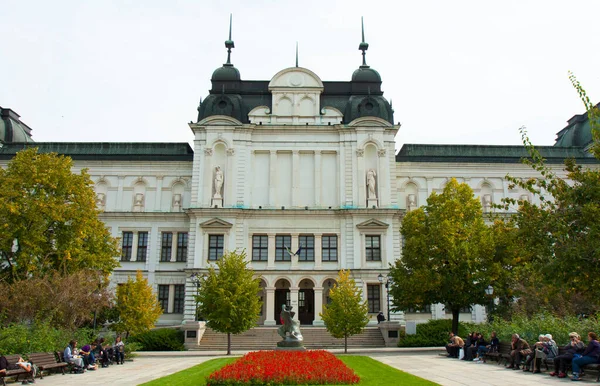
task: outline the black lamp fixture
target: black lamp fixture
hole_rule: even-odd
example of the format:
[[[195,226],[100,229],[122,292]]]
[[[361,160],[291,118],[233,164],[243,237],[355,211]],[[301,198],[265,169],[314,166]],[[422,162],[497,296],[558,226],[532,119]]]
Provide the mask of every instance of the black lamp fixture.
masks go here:
[[[378,276],[378,280],[381,284],[385,284],[385,286],[387,294],[387,320],[390,321],[390,285],[393,284],[393,278],[392,278],[388,276],[384,276],[383,274],[379,274]]]
[[[493,310],[494,305],[494,301],[493,297],[494,289],[491,285],[487,285],[489,286],[485,289],[486,296],[487,294],[490,298],[490,303],[488,307],[488,321],[489,323],[493,322],[492,310]]]

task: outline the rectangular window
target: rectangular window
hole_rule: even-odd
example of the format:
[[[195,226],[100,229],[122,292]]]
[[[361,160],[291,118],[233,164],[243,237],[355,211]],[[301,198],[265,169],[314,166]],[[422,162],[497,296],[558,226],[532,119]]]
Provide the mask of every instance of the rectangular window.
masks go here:
[[[123,232],[122,237],[122,250],[121,261],[127,261],[131,260],[132,251],[133,239],[133,232]]]
[[[252,245],[252,261],[268,261],[268,236],[264,235],[254,235]]]
[[[137,252],[136,261],[145,262],[146,260],[147,255],[148,239],[148,232],[138,232],[138,239]]]
[[[178,233],[177,238],[178,237],[177,241],[176,260],[178,262],[184,262],[187,260],[188,240],[188,233],[186,232],[180,232],[182,233]]]
[[[169,289],[169,285],[159,285],[158,288],[158,300],[163,310],[163,313],[168,313],[168,309]]]
[[[275,246],[275,261],[291,261],[291,257],[287,250],[291,247],[291,235],[276,235]]]
[[[380,235],[373,236],[367,235],[365,236],[366,250],[366,261],[381,261]]]
[[[216,261],[223,255],[224,235],[209,235],[209,254],[208,259],[212,261]]]
[[[185,286],[183,285],[174,285],[174,296],[173,313],[179,314],[183,314],[184,309],[185,291]]]
[[[314,236],[310,235],[306,235],[304,236],[299,236],[299,246],[301,249],[299,255],[299,261],[314,261]]]
[[[405,311],[408,313],[431,313],[431,305],[425,305],[424,307],[418,308],[410,308]]]
[[[381,284],[368,284],[367,287],[368,313],[377,313],[381,311],[380,304],[380,292]]]
[[[337,235],[330,235],[328,236],[322,236],[322,261],[337,261],[338,257],[337,242]]]
[[[167,262],[171,260],[172,243],[172,239],[173,235],[171,232],[162,232],[161,250],[160,261],[163,262]]]

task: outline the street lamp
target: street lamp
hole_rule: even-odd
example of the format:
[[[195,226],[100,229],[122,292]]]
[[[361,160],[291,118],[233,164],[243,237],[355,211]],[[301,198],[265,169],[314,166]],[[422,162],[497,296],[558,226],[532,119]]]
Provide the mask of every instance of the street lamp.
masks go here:
[[[494,305],[494,301],[492,296],[494,291],[494,288],[490,285],[488,285],[488,286],[485,290],[486,295],[490,296],[490,304],[488,310],[488,321],[489,323],[493,322],[492,311]]]
[[[385,277],[381,274],[378,275],[378,280],[381,284],[385,284],[385,286],[387,294],[387,320],[390,321],[390,290],[389,288],[390,284],[393,284],[393,278],[386,276]]]
[[[196,288],[195,307],[195,321],[199,321],[198,308],[198,300],[197,296],[199,295],[199,289],[201,280],[205,277],[204,276],[197,273],[193,273],[190,277],[191,281],[196,284]]]

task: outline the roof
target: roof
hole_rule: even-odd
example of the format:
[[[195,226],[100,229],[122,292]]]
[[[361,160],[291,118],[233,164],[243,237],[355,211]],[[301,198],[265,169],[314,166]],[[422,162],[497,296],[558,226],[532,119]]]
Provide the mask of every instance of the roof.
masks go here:
[[[0,107],[0,143],[19,142],[33,142],[31,135],[31,129],[24,123],[20,120],[20,116],[14,111],[8,108],[4,108]]]
[[[574,146],[586,147],[592,143],[593,139],[588,113],[586,113],[575,115],[569,120],[567,126],[559,132],[558,131],[555,146],[565,147]],[[600,109],[600,103],[595,106]]]
[[[405,144],[396,155],[396,162],[436,162],[459,163],[520,163],[521,159],[525,158],[529,158],[526,148],[520,145],[513,146],[493,145],[437,145],[415,144]],[[563,163],[566,158],[575,158],[578,163],[599,163],[599,161],[593,157],[581,147],[572,147],[538,146],[536,148],[546,160],[550,164],[558,164]]]
[[[4,160],[13,158],[17,152],[26,148],[38,147],[40,152],[45,153],[50,153],[52,152],[68,156],[75,160],[112,160],[135,161],[192,161],[194,152],[188,143],[166,143],[144,142],[52,142],[22,143],[6,143],[0,149],[0,159]]]

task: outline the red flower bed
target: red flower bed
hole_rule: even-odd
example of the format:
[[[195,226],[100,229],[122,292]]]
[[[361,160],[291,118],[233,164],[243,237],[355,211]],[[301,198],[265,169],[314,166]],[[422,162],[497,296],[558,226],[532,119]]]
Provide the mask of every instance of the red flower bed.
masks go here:
[[[249,353],[235,361],[212,373],[207,379],[207,386],[240,385],[290,385],[305,384],[312,385],[335,384],[354,384],[359,382],[360,378],[340,360],[329,352],[320,350],[313,350],[309,351],[261,351]]]

